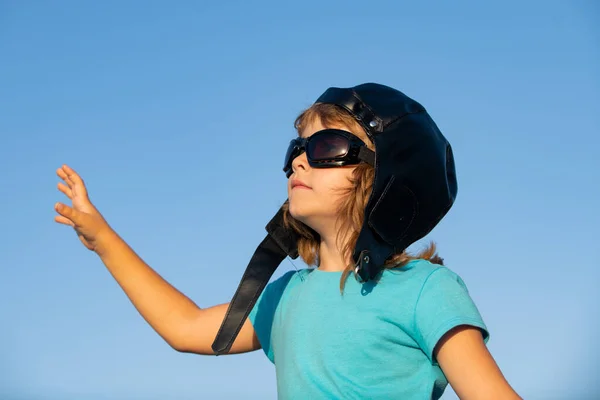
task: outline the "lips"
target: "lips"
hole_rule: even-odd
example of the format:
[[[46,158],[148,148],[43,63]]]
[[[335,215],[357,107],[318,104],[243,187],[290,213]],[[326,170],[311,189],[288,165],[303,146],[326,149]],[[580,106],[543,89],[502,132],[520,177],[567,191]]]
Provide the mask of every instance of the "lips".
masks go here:
[[[300,188],[310,189],[310,187],[299,179],[293,179],[291,182],[291,188],[293,189],[297,187]]]

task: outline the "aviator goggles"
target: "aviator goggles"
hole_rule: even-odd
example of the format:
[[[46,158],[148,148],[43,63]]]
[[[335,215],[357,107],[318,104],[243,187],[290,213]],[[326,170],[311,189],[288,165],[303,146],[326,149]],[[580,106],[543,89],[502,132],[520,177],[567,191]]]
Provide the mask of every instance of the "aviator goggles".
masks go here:
[[[362,160],[372,166],[374,165],[375,154],[372,150],[368,149],[365,143],[356,136],[346,131],[335,129],[325,129],[315,133],[307,138],[298,138],[291,140],[285,157],[283,170],[288,178],[293,174],[292,165],[293,160],[304,152],[306,152],[308,162],[311,167],[316,168],[336,167],[359,164]]]

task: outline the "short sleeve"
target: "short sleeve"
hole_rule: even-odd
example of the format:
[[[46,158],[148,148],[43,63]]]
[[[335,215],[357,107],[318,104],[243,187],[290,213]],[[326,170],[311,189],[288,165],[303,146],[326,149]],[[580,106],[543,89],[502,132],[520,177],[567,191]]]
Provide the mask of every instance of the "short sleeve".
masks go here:
[[[290,279],[293,275],[295,271],[290,271],[267,285],[259,297],[248,317],[255,331],[264,352],[271,361],[274,362],[273,352],[271,346],[271,334],[275,312],[279,304],[284,291]]]
[[[489,333],[477,307],[472,299],[464,282],[457,274],[445,267],[440,267],[431,273],[424,283],[417,301],[414,314],[415,322],[416,338],[418,343],[433,364],[437,363],[433,356],[434,348],[443,335],[453,328],[462,325],[468,325],[479,328],[482,332],[484,343],[488,341]]]

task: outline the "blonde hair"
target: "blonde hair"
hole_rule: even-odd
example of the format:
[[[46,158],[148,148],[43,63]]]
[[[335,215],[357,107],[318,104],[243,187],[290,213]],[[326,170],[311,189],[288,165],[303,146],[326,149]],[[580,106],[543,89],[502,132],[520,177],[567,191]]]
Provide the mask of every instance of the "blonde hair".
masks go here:
[[[347,239],[341,250],[345,258],[350,258],[355,246],[364,221],[364,211],[371,194],[374,178],[374,167],[364,163],[360,163],[354,169],[350,187],[346,192],[342,202],[338,209],[338,218],[341,228],[338,232],[337,240],[339,244],[342,239]],[[308,124],[318,121],[325,127],[342,126],[365,142],[370,149],[374,151],[374,145],[368,138],[362,126],[345,110],[335,105],[329,104],[317,103],[301,113],[295,120],[294,127],[300,134]],[[298,248],[299,256],[308,266],[319,266],[318,258],[320,243],[319,234],[308,226],[292,217],[289,211],[289,202],[283,204],[284,212],[284,222],[285,226],[292,229],[299,235]],[[443,259],[438,256],[435,243],[431,242],[425,249],[413,255],[409,254],[405,251],[393,255],[385,262],[384,269],[400,267],[415,259],[424,259],[443,266]],[[354,265],[346,265],[340,283],[340,291],[343,292],[345,282],[354,269]]]

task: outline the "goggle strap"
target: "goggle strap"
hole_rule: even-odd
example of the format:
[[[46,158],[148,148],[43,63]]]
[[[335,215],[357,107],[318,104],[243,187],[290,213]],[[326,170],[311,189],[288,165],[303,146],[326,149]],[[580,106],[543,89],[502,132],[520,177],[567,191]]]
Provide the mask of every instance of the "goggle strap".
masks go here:
[[[274,272],[282,261],[288,256],[294,259],[298,257],[297,241],[298,237],[296,233],[284,226],[283,208],[282,206],[266,227],[268,233],[255,251],[237,288],[213,343],[212,348],[216,355],[225,354],[229,352],[234,342],[250,312],[255,305],[260,295],[268,283]]]
[[[230,350],[245,321],[274,272],[287,255],[277,244],[275,240],[268,234],[255,251],[232,299],[221,325],[212,345],[215,355],[227,354]]]
[[[376,165],[375,164],[375,152],[365,146],[363,146],[359,149],[358,158],[361,160],[372,166]]]

